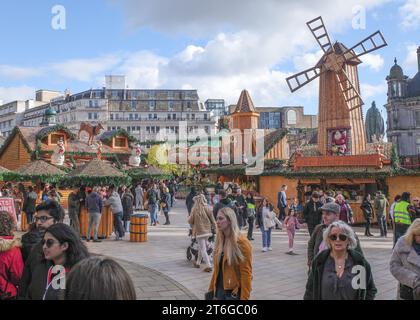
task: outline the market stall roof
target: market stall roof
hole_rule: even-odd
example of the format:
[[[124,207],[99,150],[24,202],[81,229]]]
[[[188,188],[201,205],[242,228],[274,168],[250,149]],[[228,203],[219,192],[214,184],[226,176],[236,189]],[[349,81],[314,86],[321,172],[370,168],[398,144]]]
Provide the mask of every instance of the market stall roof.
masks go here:
[[[116,168],[109,164],[109,163],[102,160],[94,159],[86,164],[82,165],[71,172],[67,177],[87,176],[96,177],[122,177],[125,175]]]
[[[36,160],[36,161],[31,162],[19,168],[16,172],[22,175],[41,175],[39,176],[48,175],[65,175],[65,172],[54,166],[44,161],[40,160]]]

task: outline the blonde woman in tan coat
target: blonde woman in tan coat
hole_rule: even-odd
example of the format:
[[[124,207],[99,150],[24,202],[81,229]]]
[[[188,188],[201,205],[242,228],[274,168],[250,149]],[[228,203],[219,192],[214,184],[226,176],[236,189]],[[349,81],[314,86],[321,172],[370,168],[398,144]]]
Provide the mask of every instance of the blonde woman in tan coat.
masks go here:
[[[207,267],[202,271],[208,272],[212,272],[212,265],[209,257],[207,253],[207,242],[210,236],[212,236],[212,230],[216,230],[216,225],[214,217],[212,211],[208,205],[204,195],[200,194],[193,198],[194,202],[188,221],[192,228],[192,234],[196,239],[198,243],[200,248],[197,261],[193,263],[193,267],[200,268],[201,262],[203,258]]]

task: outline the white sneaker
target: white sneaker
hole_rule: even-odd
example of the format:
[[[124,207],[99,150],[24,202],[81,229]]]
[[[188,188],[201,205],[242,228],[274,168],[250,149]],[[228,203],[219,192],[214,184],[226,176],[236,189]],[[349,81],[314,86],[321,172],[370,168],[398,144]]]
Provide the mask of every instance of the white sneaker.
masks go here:
[[[272,251],[273,250],[272,247],[268,247],[268,251]]]
[[[267,252],[268,248],[266,247],[265,246],[262,250],[262,252]]]

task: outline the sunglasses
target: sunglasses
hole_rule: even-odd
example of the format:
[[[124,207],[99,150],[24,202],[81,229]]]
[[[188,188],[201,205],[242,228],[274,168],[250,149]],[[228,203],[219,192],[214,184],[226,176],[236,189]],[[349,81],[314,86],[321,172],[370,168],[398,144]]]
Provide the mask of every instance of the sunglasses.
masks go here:
[[[57,242],[52,239],[47,239],[49,240],[42,239],[41,243],[43,247],[45,244],[47,248],[50,248]]]
[[[345,241],[349,238],[344,234],[339,234],[338,236],[334,234],[335,235],[330,235],[329,238],[331,241],[336,241],[338,239],[341,241]]]
[[[51,219],[53,219],[53,217],[42,216],[40,217],[36,217],[34,218],[36,222],[39,221],[43,222],[43,223]]]

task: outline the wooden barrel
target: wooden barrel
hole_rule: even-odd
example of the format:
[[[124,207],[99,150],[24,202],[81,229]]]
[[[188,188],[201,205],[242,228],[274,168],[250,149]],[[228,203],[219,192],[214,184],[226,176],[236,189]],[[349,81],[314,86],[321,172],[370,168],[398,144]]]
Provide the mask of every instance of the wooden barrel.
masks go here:
[[[98,229],[98,238],[105,239],[109,237],[112,233],[113,227],[113,217],[111,211],[109,207],[104,207],[101,214],[100,221]],[[87,233],[89,217],[86,207],[82,207],[81,213],[79,218],[80,222],[80,232],[81,236],[87,238]],[[94,227],[91,228],[91,234],[90,238],[93,239],[94,233]]]
[[[22,232],[26,232],[28,229],[27,219],[26,214],[25,212],[22,212],[21,217],[21,230]]]
[[[147,235],[148,215],[144,213],[137,213],[130,216],[130,241],[133,242],[147,242]]]

